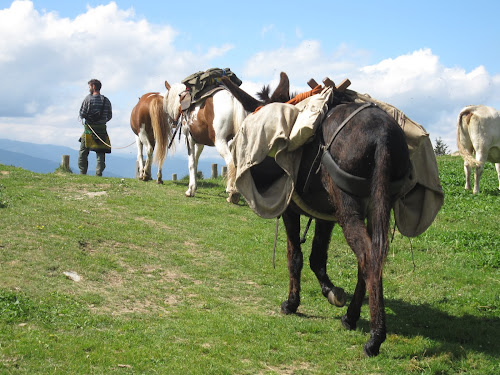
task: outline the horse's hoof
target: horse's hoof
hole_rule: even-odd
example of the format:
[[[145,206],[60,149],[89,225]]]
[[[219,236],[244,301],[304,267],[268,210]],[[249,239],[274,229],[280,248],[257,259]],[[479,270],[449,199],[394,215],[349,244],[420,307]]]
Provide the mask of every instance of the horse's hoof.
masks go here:
[[[162,179],[158,179],[157,182],[157,184],[163,184],[163,180]]]
[[[288,315],[296,313],[297,309],[297,307],[292,307],[288,300],[285,300],[281,305],[281,313],[285,315]]]
[[[346,301],[346,296],[344,290],[341,288],[334,288],[335,292],[332,290],[330,290],[327,297],[330,304],[334,305],[338,307],[342,307],[345,305]]]
[[[345,329],[346,328],[348,330],[355,330],[356,328],[356,324],[355,322],[353,323],[350,322],[348,317],[346,313],[341,319],[341,322]]]
[[[227,200],[230,203],[234,204],[238,204],[238,203],[240,199],[241,194],[237,192],[235,193],[229,193],[229,196]]]

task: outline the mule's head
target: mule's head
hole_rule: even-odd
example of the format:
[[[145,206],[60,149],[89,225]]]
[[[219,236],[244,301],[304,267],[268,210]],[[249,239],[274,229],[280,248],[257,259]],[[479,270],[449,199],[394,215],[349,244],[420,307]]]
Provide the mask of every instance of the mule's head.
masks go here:
[[[222,81],[226,87],[233,95],[237,100],[241,102],[246,111],[252,112],[260,106],[274,102],[285,102],[290,99],[289,92],[289,80],[287,74],[283,72],[280,75],[280,81],[270,98],[269,95],[270,90],[269,85],[263,87],[263,88],[257,95],[260,100],[256,99],[236,85],[227,77],[222,77]]]

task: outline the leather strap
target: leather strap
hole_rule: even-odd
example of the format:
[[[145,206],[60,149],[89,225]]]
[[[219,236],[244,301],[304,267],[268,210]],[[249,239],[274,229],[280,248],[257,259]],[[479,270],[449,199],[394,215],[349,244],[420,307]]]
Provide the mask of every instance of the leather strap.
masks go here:
[[[361,111],[367,108],[375,105],[371,103],[367,103],[359,107],[354,111],[345,119],[337,129],[326,146],[325,146],[327,151],[328,150],[336,137],[338,134],[347,123],[348,122],[357,114]]]

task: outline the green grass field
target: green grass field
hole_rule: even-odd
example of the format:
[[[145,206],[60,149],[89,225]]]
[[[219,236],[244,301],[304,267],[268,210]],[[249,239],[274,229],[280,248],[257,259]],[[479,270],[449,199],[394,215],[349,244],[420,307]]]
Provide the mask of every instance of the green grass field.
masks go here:
[[[280,315],[280,303],[287,297],[286,234],[280,223],[275,270],[272,263],[275,221],[258,218],[241,200],[238,206],[226,203],[223,180],[202,180],[196,198],[184,198],[187,181],[167,182],[163,185],[129,179],[102,178],[61,173],[39,174],[0,164],[0,374],[384,374],[500,374],[500,240],[499,225],[500,199],[495,169],[488,163],[481,182],[481,193],[476,196],[463,190],[464,180],[461,158],[447,156],[437,158],[446,202],[429,230],[415,239],[404,238],[396,231],[383,273],[388,335],[377,358],[365,358],[362,347],[369,337],[369,312],[365,303],[357,331],[343,330],[340,319],[347,309],[332,307],[322,295],[316,278],[306,263],[302,278],[302,303],[296,316]],[[348,301],[356,283],[356,261],[337,226],[329,252],[328,270],[333,281],[348,292]],[[77,283],[63,273],[76,272],[82,279]],[[303,248],[308,260],[311,236]]]

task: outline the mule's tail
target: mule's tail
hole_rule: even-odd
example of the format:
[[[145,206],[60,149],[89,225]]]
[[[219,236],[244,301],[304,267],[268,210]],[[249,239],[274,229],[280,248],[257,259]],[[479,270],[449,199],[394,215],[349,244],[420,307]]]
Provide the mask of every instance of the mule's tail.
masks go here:
[[[388,147],[382,141],[377,147],[375,154],[375,159],[376,163],[372,178],[372,206],[371,219],[372,225],[372,261],[374,266],[379,267],[380,277],[382,272],[383,263],[388,251],[388,246],[389,226],[391,206],[390,185],[391,158]]]
[[[168,145],[172,136],[172,123],[168,121],[168,117],[163,108],[163,98],[160,96],[156,96],[150,103],[149,108],[152,126],[156,145],[155,150],[154,162],[158,164],[161,167],[166,157]]]
[[[466,147],[465,148],[462,142],[462,137],[469,134],[469,126],[472,115],[473,117],[475,106],[470,106],[463,108],[458,117],[457,124],[457,142],[458,150],[464,161],[472,167],[476,167],[480,164],[478,162]]]

